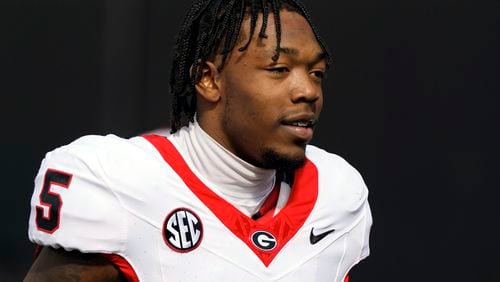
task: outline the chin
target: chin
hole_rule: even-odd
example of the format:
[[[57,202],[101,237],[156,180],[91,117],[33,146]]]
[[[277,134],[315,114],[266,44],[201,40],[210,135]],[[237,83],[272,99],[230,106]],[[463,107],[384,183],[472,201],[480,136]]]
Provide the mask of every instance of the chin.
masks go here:
[[[262,159],[263,161],[261,167],[271,169],[275,169],[283,171],[292,171],[304,165],[305,159],[305,150],[303,149],[298,152],[293,153],[289,153],[279,152],[276,150],[271,149],[267,149],[263,151]]]

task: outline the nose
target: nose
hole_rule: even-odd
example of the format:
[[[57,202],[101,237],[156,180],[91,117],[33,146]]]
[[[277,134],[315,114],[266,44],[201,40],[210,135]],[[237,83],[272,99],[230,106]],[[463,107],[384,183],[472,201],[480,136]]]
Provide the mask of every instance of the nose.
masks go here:
[[[305,71],[300,71],[295,74],[292,81],[291,88],[291,98],[293,103],[307,103],[311,104],[314,103],[320,99],[322,94],[321,83],[317,82],[312,75]]]

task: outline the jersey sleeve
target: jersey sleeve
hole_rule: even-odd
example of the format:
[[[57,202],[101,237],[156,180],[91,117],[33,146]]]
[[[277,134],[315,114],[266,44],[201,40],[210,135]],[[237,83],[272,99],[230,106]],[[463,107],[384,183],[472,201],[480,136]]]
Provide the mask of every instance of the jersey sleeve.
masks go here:
[[[373,222],[370,205],[368,199],[369,191],[360,173],[343,159],[341,159],[346,170],[344,173],[346,179],[343,181],[352,193],[349,193],[350,196],[342,200],[352,204],[347,207],[355,217],[360,218],[359,227],[359,231],[355,232],[361,245],[361,250],[358,258],[358,262],[368,257],[370,253],[369,242],[371,227]]]
[[[369,243],[370,232],[373,221],[372,218],[371,210],[369,205],[367,201],[365,204],[365,211],[364,226],[363,243],[361,252],[359,260],[362,260],[369,256],[370,252]]]
[[[115,253],[123,251],[126,239],[126,215],[123,207],[104,177],[103,166],[107,146],[111,146],[110,137],[94,136],[86,136],[46,154],[35,180],[34,190],[31,201],[31,209],[29,223],[29,238],[34,244],[84,252],[103,253]]]
[[[367,257],[370,253],[369,242],[370,232],[373,220],[368,199],[369,192],[363,178],[359,172],[343,158],[335,154],[329,153],[322,149],[309,145],[307,148],[307,156],[318,165],[320,172],[320,179],[324,184],[325,190],[329,190],[324,194],[328,199],[328,205],[331,210],[331,219],[335,222],[337,229],[349,230],[349,232],[356,240],[356,248],[354,248],[353,258],[357,263]]]
[[[345,197],[350,200],[346,201],[352,203],[349,207],[349,211],[357,211],[352,214],[358,214],[361,220],[358,224],[360,225],[358,236],[361,244],[361,251],[359,255],[358,262],[368,257],[370,253],[369,242],[371,227],[373,222],[370,205],[368,199],[369,191],[359,171],[349,164],[345,160],[341,158],[342,161],[346,170],[344,173],[346,177],[344,181],[353,193],[350,193],[351,197]]]

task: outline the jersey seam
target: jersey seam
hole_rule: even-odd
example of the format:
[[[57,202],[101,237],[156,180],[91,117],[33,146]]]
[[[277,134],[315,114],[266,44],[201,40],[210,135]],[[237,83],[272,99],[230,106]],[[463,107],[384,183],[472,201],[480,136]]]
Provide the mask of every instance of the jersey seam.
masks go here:
[[[344,261],[345,255],[346,255],[347,247],[347,240],[349,237],[349,232],[345,233],[346,237],[344,238],[343,239],[343,251],[342,256],[337,266],[336,274],[335,277],[334,281],[338,281],[338,280],[340,269],[341,266]]]
[[[358,256],[358,261],[355,263],[357,263],[368,256],[369,255],[367,255],[363,257],[363,252],[365,244],[366,246],[367,240],[366,236],[368,221],[369,223],[368,216],[366,213],[367,206],[365,206],[364,224],[363,232],[362,236],[363,240],[363,243]]]

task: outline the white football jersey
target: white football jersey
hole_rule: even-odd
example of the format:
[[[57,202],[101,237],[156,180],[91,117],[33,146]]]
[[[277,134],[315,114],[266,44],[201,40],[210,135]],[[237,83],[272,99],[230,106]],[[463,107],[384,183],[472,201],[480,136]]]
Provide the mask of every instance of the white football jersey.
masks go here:
[[[372,220],[367,199],[368,193],[360,174],[340,157],[313,146],[306,146],[306,164],[296,171],[291,189],[280,189],[277,193],[290,193],[287,203],[275,215],[272,209],[257,220],[248,217],[212,191],[212,183],[202,182],[187,164],[169,138],[154,135],[124,139],[110,135],[82,137],[69,145],[61,147],[47,154],[36,177],[29,224],[30,241],[40,245],[89,253],[113,254],[108,256],[131,281],[325,281],[342,282],[351,268],[369,254],[368,239]]]

